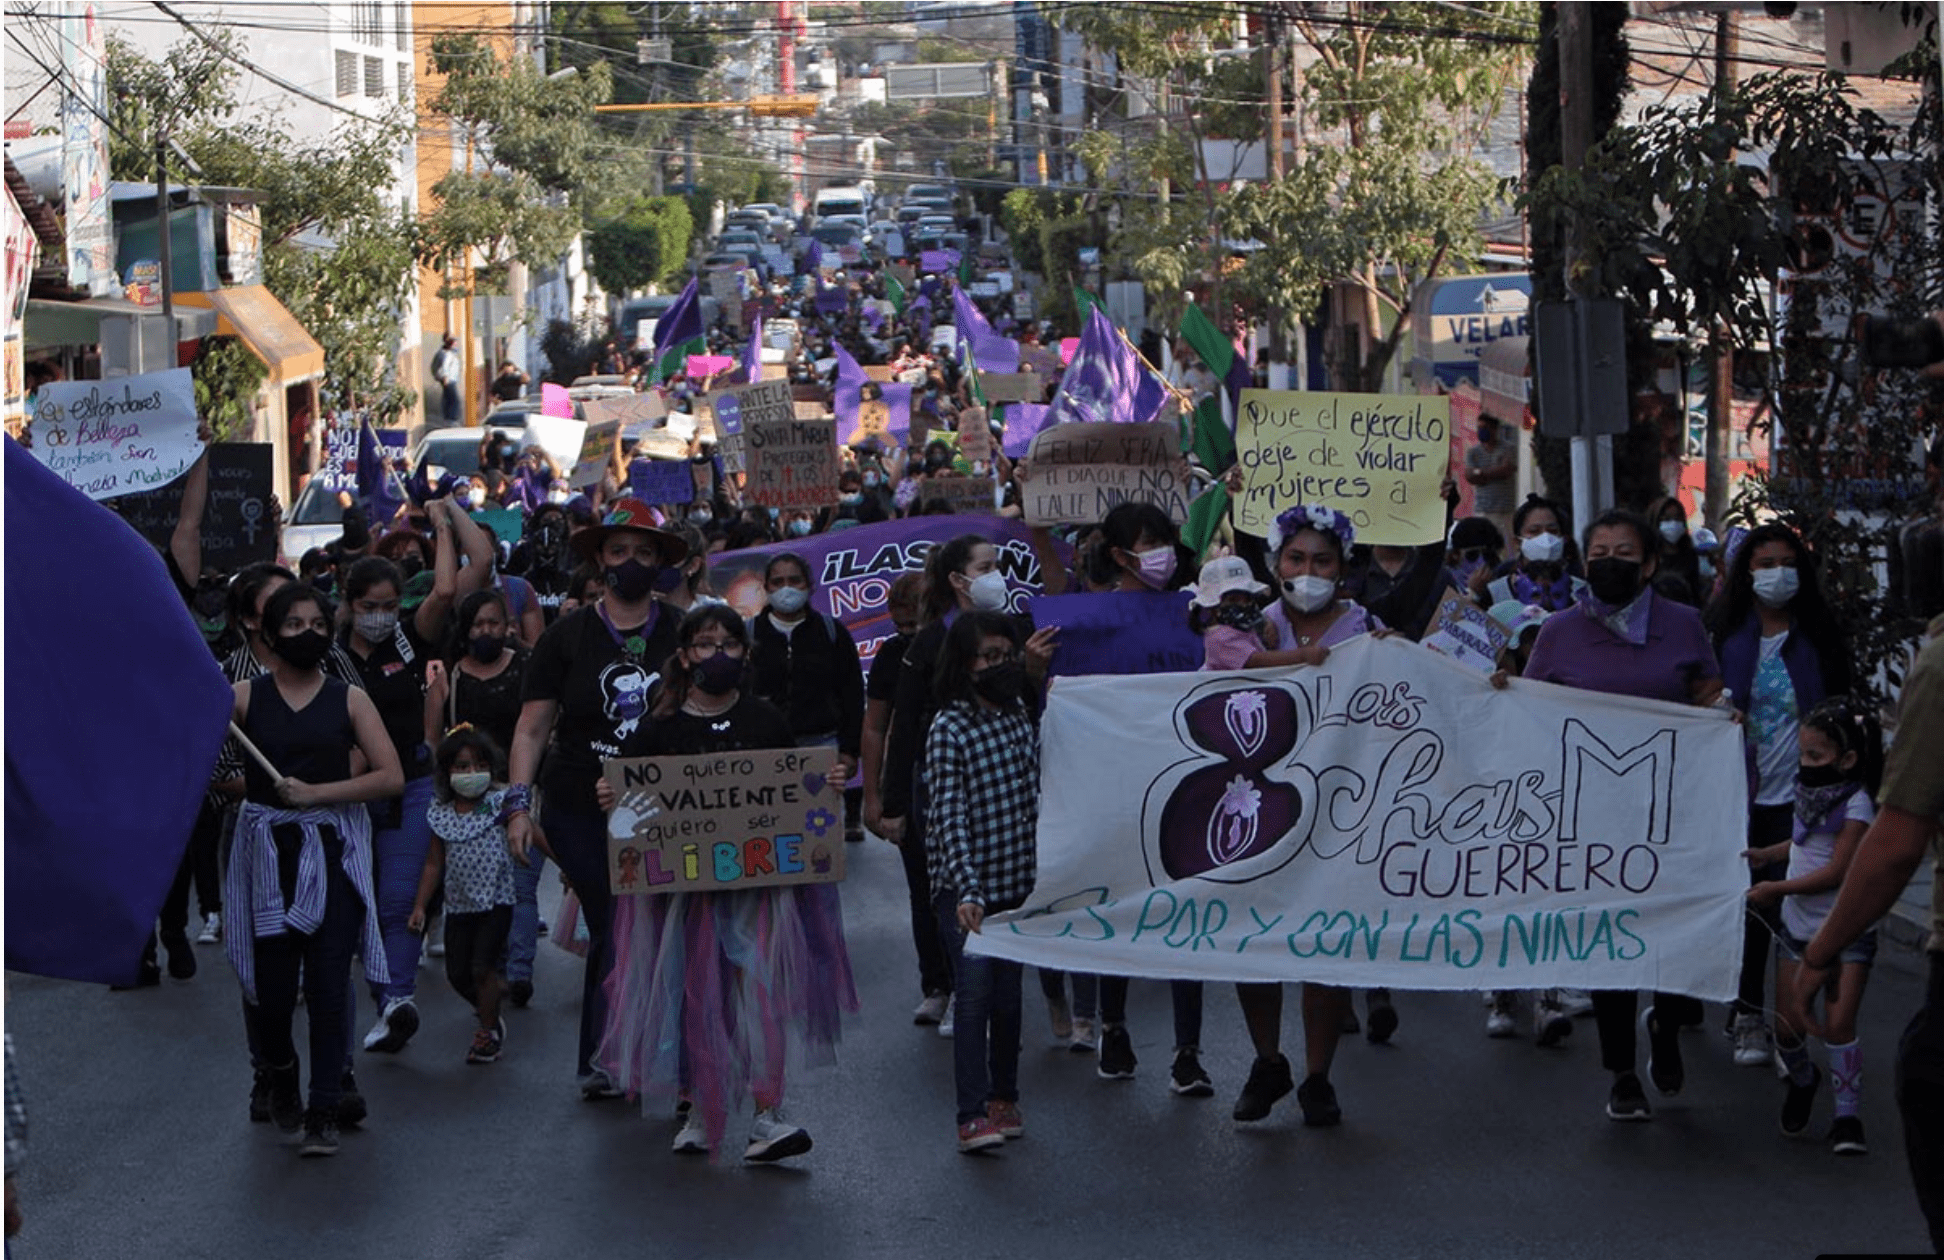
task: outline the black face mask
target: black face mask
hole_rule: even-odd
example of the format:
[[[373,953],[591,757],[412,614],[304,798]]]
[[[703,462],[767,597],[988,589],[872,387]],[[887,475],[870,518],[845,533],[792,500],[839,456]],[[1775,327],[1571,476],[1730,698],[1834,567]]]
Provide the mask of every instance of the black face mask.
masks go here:
[[[1798,765],[1797,780],[1802,787],[1812,789],[1832,787],[1847,781],[1848,775],[1834,762],[1821,765]]]
[[[1260,611],[1252,607],[1229,605],[1220,605],[1213,612],[1213,623],[1245,631],[1251,631],[1257,628],[1263,619]]]
[[[490,664],[500,658],[507,640],[504,636],[483,636],[470,639],[468,643],[469,654],[480,664]]]
[[[1640,592],[1642,563],[1617,557],[1603,557],[1587,563],[1587,580],[1593,595],[1603,603],[1616,608],[1629,605]]]
[[[297,668],[305,669],[315,668],[329,652],[332,640],[324,633],[314,630],[306,630],[296,635],[275,637],[269,641],[271,650]]]
[[[618,565],[604,566],[605,585],[624,601],[633,602],[646,598],[653,592],[656,580],[661,571],[659,566],[650,566],[632,558]]]
[[[1008,707],[1018,703],[1024,693],[1026,678],[1024,665],[1017,661],[988,667],[972,677],[972,685],[976,694],[990,703]]]
[[[744,660],[719,651],[714,655],[704,659],[691,667],[694,683],[698,690],[710,695],[723,695],[735,689],[742,679]]]

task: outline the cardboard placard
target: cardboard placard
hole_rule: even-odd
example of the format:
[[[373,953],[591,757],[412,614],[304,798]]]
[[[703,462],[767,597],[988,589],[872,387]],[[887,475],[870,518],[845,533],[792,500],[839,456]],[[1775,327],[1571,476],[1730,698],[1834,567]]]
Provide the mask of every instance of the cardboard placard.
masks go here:
[[[922,386],[928,378],[928,373],[924,367],[912,367],[895,375],[893,379],[901,383],[913,386]]]
[[[793,400],[794,418],[804,420],[820,420],[832,418],[832,414],[823,401],[820,399],[815,401]]]
[[[578,464],[587,425],[587,421],[544,415],[536,413],[529,415],[526,428],[527,444],[540,446],[561,466],[571,469]]]
[[[608,861],[612,891],[617,895],[729,890],[842,881],[845,869],[842,784],[824,777],[834,758],[830,750],[791,748],[690,756],[608,760],[603,772],[616,793],[616,805],[609,819]]]
[[[879,365],[863,365],[863,371],[867,380],[882,383],[892,382],[896,377],[896,372],[893,366],[888,364]]]
[[[826,389],[823,385],[812,383],[790,385],[790,396],[793,402],[822,402],[826,396]],[[820,369],[827,372],[835,367],[837,361],[833,358],[819,363],[827,363],[828,367]]]
[[[709,294],[719,302],[741,299],[742,274],[740,269],[725,269],[709,272],[708,277]]]
[[[615,396],[585,400],[581,405],[590,423],[617,421],[626,429],[636,425],[660,420],[668,414],[666,402],[661,393],[653,390],[628,396]]]
[[[1468,667],[1489,675],[1497,670],[1499,658],[1509,643],[1509,637],[1494,617],[1453,588],[1447,587],[1430,631],[1423,638],[1422,645],[1449,657]]]
[[[1241,392],[1235,438],[1244,487],[1232,502],[1235,527],[1250,534],[1265,535],[1279,513],[1291,507],[1319,503],[1344,512],[1355,524],[1358,543],[1414,547],[1442,539],[1446,509],[1439,491],[1449,465],[1449,400],[1442,396],[1311,393],[1291,391],[1245,390]]]
[[[209,447],[209,488],[201,525],[203,563],[206,569],[233,572],[248,564],[276,560],[278,542],[277,531],[271,527],[269,504],[273,484],[272,445],[265,443],[216,443]],[[171,539],[180,509],[183,487],[179,481],[160,489],[122,496],[112,501],[112,508],[151,543],[165,550]]]
[[[712,392],[707,399],[715,418],[718,456],[723,460],[725,471],[740,474],[747,470],[745,427],[751,420],[782,420],[794,418],[792,388],[788,380],[778,379]]]
[[[953,514],[964,515],[997,515],[994,499],[994,483],[990,478],[979,476],[931,476],[924,479],[919,488],[919,500],[922,506],[942,502],[949,505]]]
[[[985,408],[974,406],[962,410],[957,417],[958,448],[962,459],[973,464],[990,464],[993,452],[992,437]]]
[[[689,452],[689,444],[680,435],[664,429],[650,431],[639,438],[633,452],[637,457],[665,460],[687,460]]]
[[[1041,402],[1044,397],[1044,383],[1036,372],[1029,371],[1017,373],[977,373],[978,385],[987,400],[994,403],[1017,402]]]
[[[1179,426],[1171,423],[1118,424],[1101,422],[1059,424],[1043,430],[1032,440],[1025,472],[1018,477],[1027,522],[1034,525],[1087,524],[1102,520],[1112,508],[1123,502],[1152,502],[1177,522],[1184,521],[1192,494],[1187,467],[1179,448]]]
[[[629,464],[629,492],[649,505],[686,505],[694,501],[695,487],[691,466],[686,460],[679,461],[637,458]]]
[[[749,503],[782,509],[827,507],[836,500],[839,463],[835,440],[835,426],[832,420],[751,420],[745,415],[743,426],[748,468],[745,496]]]
[[[322,463],[312,477],[333,491],[344,490],[356,491],[358,446],[361,426],[355,423],[341,423],[326,433]],[[395,468],[404,468],[408,442],[408,431],[401,429],[375,429],[375,434],[383,454],[392,458]]]
[[[613,463],[619,440],[620,422],[611,420],[585,424],[580,450],[567,478],[569,486],[576,489],[585,489],[599,484]]]
[[[96,502],[165,486],[183,475],[204,450],[190,369],[181,368],[115,379],[49,382],[40,388],[26,426],[35,459]]]
[[[1054,676],[1143,674],[1199,670],[1205,657],[1200,637],[1190,626],[1187,613],[1192,596],[1186,591],[1135,591],[1034,597],[1029,610],[1036,628],[1054,626],[1060,630],[1060,644],[1049,669]]]

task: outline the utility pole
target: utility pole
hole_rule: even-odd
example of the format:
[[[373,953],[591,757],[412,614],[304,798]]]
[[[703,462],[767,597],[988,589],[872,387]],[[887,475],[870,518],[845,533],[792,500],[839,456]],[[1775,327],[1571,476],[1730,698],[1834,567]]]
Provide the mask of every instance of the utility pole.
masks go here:
[[[168,342],[167,368],[175,368],[176,344],[172,266],[172,226],[170,217],[171,203],[168,188],[167,152],[168,140],[166,126],[158,119],[155,127],[156,189],[158,224],[158,260],[160,271],[161,301]]]
[[[1593,89],[1591,6],[1577,3],[1557,4],[1562,151],[1562,165],[1569,170],[1582,170],[1593,141],[1592,93]],[[1613,505],[1613,481],[1611,437],[1571,437],[1573,509],[1580,523],[1589,521]],[[1589,298],[1583,273],[1584,234],[1576,216],[1568,220],[1565,256],[1565,286],[1569,300]],[[1584,426],[1586,416],[1575,417],[1575,428]]]
[[[1725,517],[1729,495],[1729,455],[1733,400],[1733,346],[1725,321],[1717,321],[1709,330],[1708,365],[1708,420],[1705,443],[1705,482],[1703,516],[1705,525],[1719,529]],[[1735,85],[1733,63],[1739,41],[1734,13],[1724,10],[1717,17],[1714,90],[1717,101],[1725,100]]]
[[[1283,145],[1283,105],[1280,58],[1281,48],[1281,29],[1280,12],[1272,10],[1265,18],[1267,38],[1266,50],[1267,113],[1266,126],[1268,178],[1272,181],[1280,181],[1284,176]]]

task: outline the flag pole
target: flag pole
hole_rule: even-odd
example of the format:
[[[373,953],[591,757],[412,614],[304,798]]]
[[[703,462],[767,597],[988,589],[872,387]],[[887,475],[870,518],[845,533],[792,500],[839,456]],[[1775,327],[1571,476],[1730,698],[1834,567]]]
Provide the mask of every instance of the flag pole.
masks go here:
[[[1133,343],[1124,329],[1117,325],[1111,325],[1122,341],[1175,399],[1184,414],[1192,413],[1195,405],[1194,400],[1184,391],[1170,382],[1162,372],[1144,356],[1137,345]]]
[[[261,750],[253,743],[233,719],[229,723],[230,734],[238,741],[245,751],[271,778],[273,782],[280,782],[284,777]]]

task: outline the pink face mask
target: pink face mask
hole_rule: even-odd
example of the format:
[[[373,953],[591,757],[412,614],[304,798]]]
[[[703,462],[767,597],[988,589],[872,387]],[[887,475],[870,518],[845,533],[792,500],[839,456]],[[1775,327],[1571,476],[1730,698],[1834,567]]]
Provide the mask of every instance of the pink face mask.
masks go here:
[[[1137,575],[1140,581],[1151,589],[1159,590],[1164,589],[1174,576],[1177,568],[1177,554],[1172,546],[1164,546],[1140,553],[1136,553],[1139,564]]]

